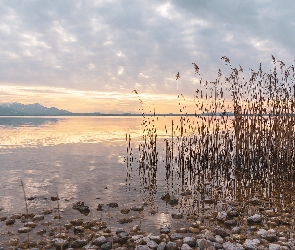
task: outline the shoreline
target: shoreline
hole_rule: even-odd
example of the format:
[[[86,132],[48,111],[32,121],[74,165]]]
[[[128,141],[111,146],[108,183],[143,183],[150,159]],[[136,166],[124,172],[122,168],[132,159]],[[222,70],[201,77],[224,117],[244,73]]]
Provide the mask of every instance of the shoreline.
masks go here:
[[[280,209],[269,207],[255,198],[245,203],[229,202],[227,209],[221,210],[216,209],[207,214],[186,216],[179,213],[170,213],[172,220],[186,220],[186,226],[171,228],[167,227],[157,228],[154,233],[141,231],[141,226],[144,222],[141,218],[149,207],[139,206],[130,208],[139,216],[130,216],[128,209],[124,209],[116,203],[110,203],[105,208],[99,207],[109,214],[109,220],[100,218],[87,220],[87,217],[76,219],[70,219],[66,222],[61,221],[58,209],[46,209],[37,214],[30,214],[27,220],[25,214],[13,214],[9,216],[3,216],[0,210],[0,222],[1,234],[0,249],[26,249],[28,232],[29,236],[31,249],[61,249],[62,244],[64,249],[144,249],[165,249],[169,250],[184,249],[267,249],[277,250],[282,249],[295,249],[294,218],[294,207],[290,206]],[[118,223],[116,228],[110,226],[109,222],[111,218],[110,209],[120,211],[122,217],[117,219]],[[80,212],[88,208],[81,203],[77,203],[72,207]]]

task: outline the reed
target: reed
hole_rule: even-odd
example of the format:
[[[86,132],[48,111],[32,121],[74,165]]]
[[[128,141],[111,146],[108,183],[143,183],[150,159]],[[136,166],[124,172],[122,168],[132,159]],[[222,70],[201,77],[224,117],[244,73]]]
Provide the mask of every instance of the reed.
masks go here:
[[[199,85],[194,95],[195,103],[195,117],[187,116],[185,99],[182,94],[178,94],[180,115],[178,121],[173,118],[170,131],[167,124],[165,127],[166,135],[163,143],[164,147],[166,179],[166,191],[172,195],[176,195],[179,201],[178,209],[185,214],[199,213],[208,205],[210,200],[214,201],[211,206],[219,206],[217,201],[247,201],[254,197],[267,201],[274,200],[277,206],[281,208],[285,207],[292,203],[294,190],[295,134],[295,119],[294,115],[295,99],[295,76],[294,65],[287,67],[284,62],[277,60],[272,56],[273,68],[268,71],[263,72],[261,63],[257,70],[250,69],[248,73],[240,66],[236,67],[232,66],[229,57],[222,57],[229,72],[225,76],[219,68],[215,81],[205,81],[200,77]],[[159,165],[159,146],[156,122],[158,118],[154,112],[152,116],[146,116],[143,111],[143,139],[139,146],[139,153],[138,174],[142,186],[141,191],[146,194],[145,199],[153,206],[157,192],[157,177]],[[195,72],[200,76],[200,69],[197,65],[193,64]],[[186,190],[190,191],[189,199],[181,194]],[[177,74],[175,79],[179,81],[181,75]],[[129,171],[131,166],[126,166]]]
[[[28,206],[27,199],[24,186],[23,182],[21,179],[21,183],[24,199],[26,211],[26,223],[28,223],[29,214],[28,211]],[[31,247],[30,246],[30,238],[29,231],[28,229],[27,236],[27,248]]]

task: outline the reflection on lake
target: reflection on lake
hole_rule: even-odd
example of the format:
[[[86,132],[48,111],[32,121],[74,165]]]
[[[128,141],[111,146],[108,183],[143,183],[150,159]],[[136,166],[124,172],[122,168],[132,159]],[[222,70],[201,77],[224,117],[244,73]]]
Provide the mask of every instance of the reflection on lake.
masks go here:
[[[51,201],[49,197],[59,194],[62,211],[63,220],[82,217],[80,213],[71,207],[75,203],[82,200],[91,210],[87,218],[103,217],[105,221],[109,219],[106,204],[117,201],[119,209],[111,211],[111,225],[115,227],[128,227],[141,223],[144,231],[155,231],[161,226],[179,227],[186,224],[186,220],[176,220],[171,218],[171,213],[181,213],[186,216],[195,216],[204,220],[218,211],[230,209],[230,202],[237,202],[241,204],[242,209],[248,208],[246,213],[253,214],[259,208],[250,206],[252,200],[258,199],[260,204],[264,204],[265,209],[272,208],[276,210],[288,209],[294,205],[294,192],[293,175],[283,173],[287,169],[271,168],[267,165],[266,158],[259,158],[255,148],[248,147],[248,153],[244,157],[241,150],[238,154],[233,153],[236,143],[245,142],[246,138],[235,141],[233,135],[234,125],[232,117],[215,117],[215,125],[208,126],[212,118],[188,117],[184,118],[166,117],[146,117],[143,121],[142,117],[64,117],[60,118],[26,118],[25,124],[16,118],[1,118],[0,137],[0,195],[1,205],[4,209],[1,213],[25,212],[20,184],[20,179],[24,182],[28,197],[34,198],[29,203],[30,212],[56,207],[56,203]],[[148,205],[131,224],[118,225],[117,219],[122,216],[120,209],[143,204]],[[97,204],[104,204],[104,211],[96,211]],[[205,123],[208,131],[197,131],[196,127],[202,128]],[[138,216],[137,212],[131,211],[128,216]],[[244,169],[238,167],[238,162],[242,162]],[[222,121],[222,126],[218,126],[218,119]],[[267,130],[263,130],[266,139]]]

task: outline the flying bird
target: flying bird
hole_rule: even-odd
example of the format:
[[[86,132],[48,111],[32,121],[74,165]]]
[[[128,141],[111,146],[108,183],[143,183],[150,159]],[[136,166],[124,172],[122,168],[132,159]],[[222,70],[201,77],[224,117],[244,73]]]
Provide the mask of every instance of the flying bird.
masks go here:
[[[199,73],[199,68],[195,63],[191,63],[194,65],[195,72],[196,73],[194,74]]]
[[[180,77],[179,71],[175,76],[176,76],[176,80],[178,80]]]
[[[132,92],[135,92],[133,93],[138,94],[137,90],[133,90]]]

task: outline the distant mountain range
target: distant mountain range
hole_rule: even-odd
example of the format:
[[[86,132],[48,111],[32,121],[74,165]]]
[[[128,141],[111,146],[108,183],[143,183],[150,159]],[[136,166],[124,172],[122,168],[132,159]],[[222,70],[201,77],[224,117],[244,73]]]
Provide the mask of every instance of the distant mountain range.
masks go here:
[[[38,103],[30,104],[25,105],[20,103],[14,102],[15,103],[10,103],[0,104],[0,116],[40,116],[44,115],[46,116],[53,115],[51,116],[60,115],[68,115],[72,114],[72,113],[66,110],[59,109],[54,107],[48,108]]]

